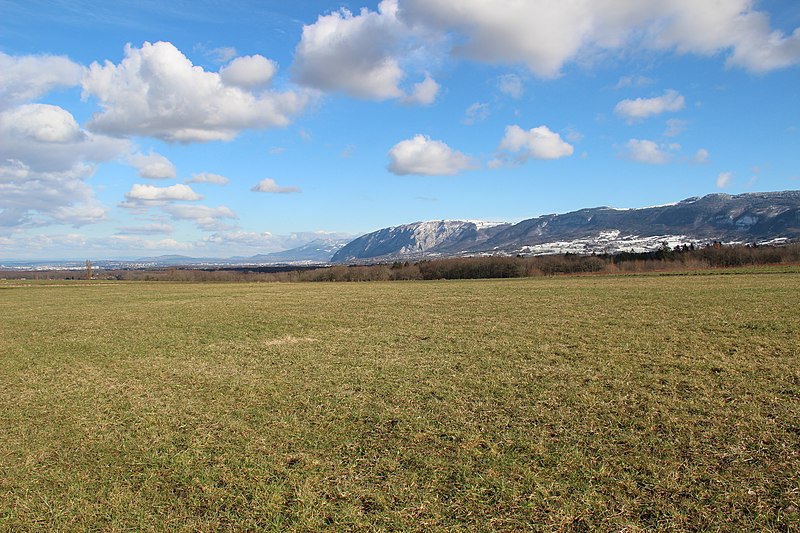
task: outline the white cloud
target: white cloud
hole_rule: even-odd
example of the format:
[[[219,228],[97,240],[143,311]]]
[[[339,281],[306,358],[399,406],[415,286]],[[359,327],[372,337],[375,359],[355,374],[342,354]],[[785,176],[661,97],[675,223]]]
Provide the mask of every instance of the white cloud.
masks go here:
[[[520,153],[520,160],[523,161],[531,157],[538,159],[557,159],[572,155],[574,150],[573,146],[563,140],[558,133],[551,131],[548,127],[543,125],[526,131],[517,125],[511,125],[506,128],[505,134],[499,145],[498,149],[514,153]]]
[[[9,252],[15,257],[35,259],[52,258],[62,258],[66,256],[91,257],[95,254],[102,256],[106,255],[109,249],[134,253],[141,257],[141,250],[161,250],[177,252],[189,250],[195,248],[195,243],[181,242],[174,239],[147,239],[133,235],[118,234],[107,237],[97,238],[90,238],[84,235],[76,233],[65,233],[61,234],[21,234],[4,242],[0,237],[0,246],[5,244],[10,248]]]
[[[12,159],[21,161],[35,171],[62,172],[88,161],[96,162],[112,160],[129,151],[131,145],[126,141],[93,134],[81,129],[69,112],[57,106],[42,104],[26,104],[0,113],[0,160]]]
[[[0,113],[0,224],[7,226],[28,225],[44,225],[58,223],[81,225],[105,219],[106,209],[99,205],[92,190],[85,182],[94,172],[95,163],[116,159],[130,150],[129,142],[93,134],[81,129],[69,112],[57,106],[41,104],[26,104]]]
[[[70,224],[76,226],[102,221],[106,218],[106,209],[98,204],[91,189],[84,181],[92,172],[91,167],[79,166],[60,172],[49,172],[35,171],[23,162],[16,160],[0,161],[0,226],[10,227],[17,226],[39,226],[57,223]]]
[[[429,105],[434,102],[440,88],[439,84],[427,74],[421,82],[416,83],[407,91],[400,86],[406,76],[406,68],[416,66],[415,70],[424,72],[424,66],[435,61],[433,57],[437,39],[427,39],[421,35],[425,30],[418,30],[398,20],[398,0],[382,0],[375,11],[363,8],[356,15],[345,8],[321,16],[312,24],[304,26],[300,42],[296,47],[292,73],[294,79],[303,85],[326,91],[338,91],[353,97],[378,101],[396,99],[408,104]]]
[[[396,18],[397,0],[385,0],[379,4],[377,13],[363,8],[357,16],[345,9],[320,16],[314,24],[304,26],[301,39],[296,49],[293,73],[297,81],[311,87],[329,91],[340,91],[359,98],[382,100],[402,97],[405,93],[397,86],[405,74],[393,54],[404,30]]]
[[[82,235],[77,233],[55,234],[27,234],[23,233],[14,236],[5,240],[5,245],[16,251],[10,252],[19,257],[30,257],[41,258],[41,252],[51,253],[54,248],[77,250],[75,249],[85,250],[87,243],[86,238]]]
[[[458,43],[453,53],[486,63],[524,64],[536,75],[547,78],[557,77],[566,63],[591,57],[599,51],[644,48],[709,56],[729,52],[727,63],[756,72],[763,72],[800,63],[800,28],[789,36],[771,28],[767,14],[754,10],[754,0],[729,0],[718,2],[700,2],[692,0],[579,0],[568,2],[549,0],[530,2],[514,0],[460,0],[456,8],[451,0],[404,0],[399,16],[403,22],[453,36],[452,41]]]
[[[301,112],[308,102],[308,95],[297,91],[252,93],[243,89],[226,85],[219,74],[194,66],[173,44],[166,42],[146,43],[140,48],[125,46],[125,58],[117,65],[107,61],[102,65],[95,62],[87,70],[82,81],[84,98],[96,97],[102,109],[88,122],[91,130],[119,136],[137,135],[150,136],[169,141],[185,142],[233,139],[242,130],[284,126],[290,123],[290,117]],[[242,81],[240,77],[232,74],[232,78]]]
[[[711,56],[728,53],[727,64],[759,73],[800,63],[800,27],[790,37],[771,27],[767,14],[754,10],[755,0],[729,0],[711,3],[692,0],[547,0],[525,2],[517,0],[460,0],[456,5],[450,0],[383,0],[375,12],[364,8],[356,15],[345,9],[319,17],[315,23],[305,26],[295,53],[294,76],[302,84],[328,91],[341,91],[355,97],[382,100],[406,96],[400,85],[409,67],[423,70],[443,58],[443,46],[451,46],[450,55],[492,64],[523,64],[531,73],[544,78],[558,77],[567,63],[591,64],[593,58],[612,52],[627,54],[643,49]],[[617,87],[640,86],[653,82],[644,76],[629,76],[621,79]],[[510,95],[521,95],[521,86],[515,79],[508,87]]]
[[[161,205],[168,202],[179,201],[197,201],[203,198],[188,186],[183,184],[178,184],[165,187],[159,187],[151,185],[134,184],[129,192],[125,193],[125,197],[131,206],[140,205]]]
[[[489,63],[523,63],[534,73],[543,77],[557,76],[563,63],[576,54],[582,45],[584,36],[591,28],[591,19],[582,19],[586,9],[583,2],[522,2],[511,0],[501,0],[497,2],[486,2],[482,0],[460,0],[457,8],[448,0],[409,0],[403,4],[401,17],[409,21],[446,32],[456,32],[464,36],[455,52],[476,60]]]
[[[416,135],[411,139],[405,140],[398,143],[391,148],[388,154],[391,160],[389,171],[397,175],[454,175],[466,170],[474,168],[474,163],[470,157],[458,151],[452,149],[441,141],[433,140],[423,135]]]
[[[193,173],[191,179],[187,180],[187,183],[207,183],[221,185],[225,185],[229,183],[229,179],[226,177],[218,174],[202,172],[203,173]]]
[[[424,80],[414,85],[412,92],[404,101],[407,103],[421,105],[431,105],[435,100],[440,88],[439,84],[429,76],[426,76]]]
[[[708,161],[709,153],[705,148],[700,148],[702,149],[698,149],[692,159],[692,163],[697,164],[703,164]]]
[[[642,87],[654,83],[653,79],[645,76],[639,75],[622,76],[614,87],[615,89],[619,89],[629,87]]]
[[[136,251],[143,250],[172,250],[176,251],[181,250],[189,250],[193,248],[193,243],[183,242],[172,239],[161,239],[155,240],[127,235],[112,235],[112,236],[96,241],[96,245],[104,249],[107,248]]]
[[[151,152],[147,155],[139,153],[129,156],[129,163],[137,170],[140,177],[148,179],[170,179],[176,177],[176,170],[173,164],[165,157],[155,152]]]
[[[667,127],[663,135],[667,137],[672,137],[677,136],[682,133],[686,129],[687,123],[685,120],[677,119],[670,119],[666,121]]]
[[[627,144],[627,152],[626,157],[632,161],[649,164],[666,164],[670,159],[670,155],[667,151],[668,147],[660,146],[656,143],[650,140],[630,139]]]
[[[302,192],[300,188],[292,186],[279,186],[274,179],[268,178],[262,180],[257,184],[251,188],[251,191],[256,192],[276,193],[280,194],[293,193],[297,193]]]
[[[618,103],[615,108],[615,113],[625,118],[630,122],[643,119],[666,112],[674,112],[683,109],[685,105],[685,101],[684,97],[674,90],[669,89],[661,96],[650,98],[638,98],[634,100],[628,99],[623,100]]]
[[[515,99],[521,98],[524,92],[524,88],[522,78],[515,74],[506,74],[498,78],[498,88],[501,92],[510,96]]]
[[[192,220],[202,229],[209,231],[218,231],[229,227],[221,221],[225,219],[237,219],[236,213],[226,206],[211,207],[203,205],[177,204],[169,204],[161,208],[176,220]]]
[[[565,129],[565,136],[567,140],[573,143],[578,143],[584,139],[584,134],[572,126],[570,126]]]
[[[475,102],[468,107],[465,112],[465,116],[463,120],[464,124],[470,125],[484,120],[488,117],[490,112],[488,103]]]
[[[260,55],[237,57],[219,71],[222,81],[227,85],[241,88],[246,90],[268,86],[271,82],[277,70],[277,64],[274,62]]]
[[[653,46],[664,48],[674,48],[680,53],[695,53],[710,55],[725,51],[731,52],[726,61],[727,65],[741,67],[753,72],[766,72],[800,63],[800,27],[789,36],[771,27],[767,13],[753,10],[756,3],[752,0],[730,0],[713,4],[688,0],[673,0],[668,7],[672,20],[653,36]]]
[[[78,125],[71,114],[67,111],[57,106],[41,104],[26,104],[3,113],[3,129],[11,136],[21,139],[25,139],[39,143],[72,143],[80,141],[82,134]]]
[[[343,239],[352,238],[352,235],[319,231],[315,232],[298,232],[286,235],[278,235],[267,232],[229,231],[227,232],[218,232],[203,238],[199,245],[218,250],[239,253],[265,253],[281,251],[298,247],[322,239]]]
[[[287,249],[276,244],[276,236],[269,232],[255,232],[235,231],[233,232],[220,232],[207,236],[203,240],[203,245],[215,248],[256,249],[267,253]]]
[[[80,83],[81,73],[81,66],[62,56],[41,55],[13,56],[0,52],[0,101],[0,109],[6,108],[10,106],[34,100],[56,88],[76,86]]]
[[[225,63],[236,57],[238,53],[235,47],[229,47],[218,47],[207,51],[205,55],[211,58],[218,63]]]
[[[174,229],[170,224],[154,223],[140,226],[127,226],[118,228],[118,234],[127,235],[152,235],[173,233]]]
[[[732,172],[722,172],[717,176],[716,183],[717,188],[726,188],[729,184],[733,174]]]

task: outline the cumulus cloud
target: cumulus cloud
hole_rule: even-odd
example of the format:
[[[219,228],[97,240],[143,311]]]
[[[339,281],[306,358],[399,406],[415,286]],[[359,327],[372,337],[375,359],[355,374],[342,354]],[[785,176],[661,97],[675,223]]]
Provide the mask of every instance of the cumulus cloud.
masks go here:
[[[398,175],[454,175],[466,170],[472,169],[476,166],[470,157],[458,151],[452,149],[444,143],[420,134],[410,139],[399,142],[390,149],[389,154],[391,162],[388,168],[391,173]]]
[[[379,4],[377,13],[363,8],[357,16],[345,9],[320,16],[314,24],[304,26],[301,39],[296,49],[293,75],[300,83],[323,90],[341,91],[355,97],[378,100],[403,97],[404,93],[398,85],[404,74],[393,54],[404,29],[397,20],[397,0],[385,0]]]
[[[27,104],[0,112],[0,224],[7,226],[30,225],[43,225],[57,223],[78,225],[105,220],[106,209],[99,205],[91,189],[85,182],[94,172],[96,163],[115,159],[129,152],[129,142],[90,133],[81,129],[69,112],[57,106],[41,104]]]
[[[408,104],[431,105],[434,101],[441,86],[428,75],[406,91],[400,86],[407,74],[404,65],[425,63],[421,57],[430,56],[437,39],[423,39],[416,29],[398,20],[398,0],[382,0],[375,11],[364,8],[356,14],[344,8],[319,17],[314,23],[303,27],[301,39],[295,50],[295,58],[292,68],[293,79],[304,85],[325,91],[339,91],[354,97],[378,101],[396,99]]]
[[[598,0],[520,2],[516,0],[461,0],[456,7],[451,0],[404,0],[398,16],[408,25],[423,26],[429,30],[455,36],[454,53],[487,63],[525,64],[532,73],[545,78],[557,77],[566,63],[588,57],[600,50],[620,50],[630,46],[711,56],[720,53],[729,53],[726,63],[756,72],[764,72],[800,63],[800,27],[789,36],[772,28],[766,13],[754,10],[754,0],[730,0],[712,3],[689,0]]]
[[[148,179],[170,179],[176,177],[176,170],[173,164],[165,157],[155,152],[151,152],[147,155],[139,153],[129,156],[129,163],[137,170],[140,177]]]
[[[80,166],[61,172],[47,172],[35,171],[23,162],[16,160],[6,160],[0,163],[0,226],[8,227],[21,226],[40,226],[57,223],[69,224],[79,226],[104,220],[108,211],[98,204],[90,187],[84,181],[92,172],[90,167]]]
[[[0,52],[0,101],[0,109],[34,100],[56,88],[63,87],[77,86],[80,82],[81,76],[81,66],[62,56],[40,55],[13,56]]]
[[[789,35],[772,27],[767,14],[756,10],[754,0],[729,0],[712,3],[688,0],[594,0],[521,2],[517,0],[461,0],[455,4],[449,0],[383,0],[376,11],[365,9],[356,14],[344,9],[319,17],[315,23],[305,26],[295,54],[294,77],[302,83],[322,90],[341,91],[356,97],[382,100],[405,97],[400,85],[409,68],[420,67],[419,62],[437,63],[448,45],[450,55],[491,64],[523,64],[532,73],[543,78],[558,77],[567,63],[590,63],[592,58],[610,51],[625,54],[632,50],[642,49],[708,56],[727,54],[726,64],[760,73],[800,64],[800,27]],[[513,96],[522,95],[520,79],[503,78],[500,89]],[[620,79],[617,88],[643,86],[653,81],[643,76],[628,76]]]
[[[511,125],[506,128],[505,134],[497,149],[519,154],[520,162],[532,157],[536,159],[557,159],[572,155],[574,151],[573,146],[563,140],[559,134],[552,131],[544,125],[528,130],[523,129],[517,125]],[[498,159],[493,166],[498,166]]]
[[[251,188],[251,191],[256,192],[275,193],[279,194],[296,193],[302,192],[300,188],[292,186],[279,186],[274,179],[267,178],[262,180],[257,184]]]
[[[424,80],[414,85],[411,94],[405,98],[406,103],[421,105],[429,105],[434,102],[441,86],[434,80],[430,76],[426,76]]]
[[[729,184],[733,174],[732,172],[722,172],[717,176],[716,183],[717,188],[726,188]]]
[[[669,89],[661,96],[650,98],[625,99],[619,102],[615,108],[615,113],[625,118],[630,122],[640,120],[667,112],[674,112],[683,109],[685,105],[685,101],[684,97],[674,90]]]
[[[126,141],[90,133],[80,128],[72,115],[64,109],[57,106],[42,104],[26,104],[0,113],[0,160],[12,159],[21,161],[35,171],[62,172],[88,161],[97,162],[112,160],[130,151],[130,144]]]
[[[221,185],[225,185],[229,183],[229,179],[226,177],[218,174],[202,172],[203,173],[193,173],[191,179],[187,180],[187,183],[207,183]]]
[[[627,150],[626,157],[630,160],[637,162],[649,164],[666,164],[670,159],[670,155],[667,151],[668,147],[661,146],[653,141],[649,140],[630,139],[626,146]]]
[[[57,106],[41,104],[26,104],[3,113],[4,131],[10,135],[18,138],[39,143],[55,143],[62,144],[79,142],[83,136],[77,123],[69,112]]]
[[[91,130],[118,136],[143,135],[176,142],[189,142],[233,139],[242,130],[286,126],[292,117],[304,109],[309,99],[307,94],[295,91],[254,93],[240,87],[264,79],[264,68],[249,79],[236,67],[224,76],[236,86],[227,85],[221,74],[206,71],[195,65],[169,42],[145,43],[140,49],[126,45],[124,59],[117,65],[107,61],[102,65],[96,62],[87,69],[82,81],[84,98],[96,97],[102,110],[93,116],[88,125]],[[229,67],[236,65],[236,59]]]
[[[203,205],[179,204],[170,204],[162,207],[163,210],[177,220],[189,220],[193,221],[202,229],[209,231],[217,231],[229,228],[223,221],[225,219],[236,219],[237,215],[234,211],[225,206],[211,207]]]
[[[197,201],[203,198],[188,186],[183,184],[178,184],[165,187],[159,187],[151,185],[134,184],[129,192],[125,193],[125,197],[129,204],[121,204],[124,206],[134,206],[143,205],[148,206],[165,204],[169,202],[180,201]]]
[[[582,2],[521,2],[506,0],[491,3],[480,0],[461,0],[457,7],[445,0],[409,0],[403,4],[402,17],[410,22],[435,28],[445,32],[456,32],[462,36],[455,52],[479,61],[491,63],[523,63],[535,74],[545,77],[557,76],[562,64],[577,53],[581,46],[585,33],[590,30],[591,22],[588,18],[581,20],[586,10]]]
[[[277,70],[277,64],[274,62],[260,55],[237,57],[219,71],[222,81],[227,85],[241,88],[247,90],[267,86],[271,83],[273,77]]]

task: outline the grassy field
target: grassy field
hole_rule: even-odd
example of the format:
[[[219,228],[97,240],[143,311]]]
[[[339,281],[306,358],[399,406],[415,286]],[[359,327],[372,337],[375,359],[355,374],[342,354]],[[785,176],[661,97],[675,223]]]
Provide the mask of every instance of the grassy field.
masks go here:
[[[211,530],[217,529],[318,530],[588,530],[798,530],[800,520],[800,273],[788,270],[734,275],[542,278],[495,281],[285,284],[58,283],[0,282],[0,529]]]

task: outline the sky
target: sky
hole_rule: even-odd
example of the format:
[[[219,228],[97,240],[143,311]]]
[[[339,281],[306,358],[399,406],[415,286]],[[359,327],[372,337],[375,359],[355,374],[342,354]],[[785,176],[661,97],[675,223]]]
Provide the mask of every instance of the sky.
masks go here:
[[[735,193],[800,189],[800,2],[793,0],[394,0],[372,1],[142,0],[0,0],[0,259],[119,259],[171,254],[205,257],[246,256],[288,249],[317,239],[342,238],[420,220],[463,219],[513,222],[539,215],[599,206],[646,207],[717,192]]]

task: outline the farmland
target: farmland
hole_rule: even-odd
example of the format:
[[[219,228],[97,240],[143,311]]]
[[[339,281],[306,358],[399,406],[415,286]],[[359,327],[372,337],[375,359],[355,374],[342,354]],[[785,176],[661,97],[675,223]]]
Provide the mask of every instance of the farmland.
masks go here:
[[[800,268],[782,267],[704,275],[548,277],[523,279],[349,283],[0,282],[0,529],[70,529],[465,530],[790,530],[800,522]]]

